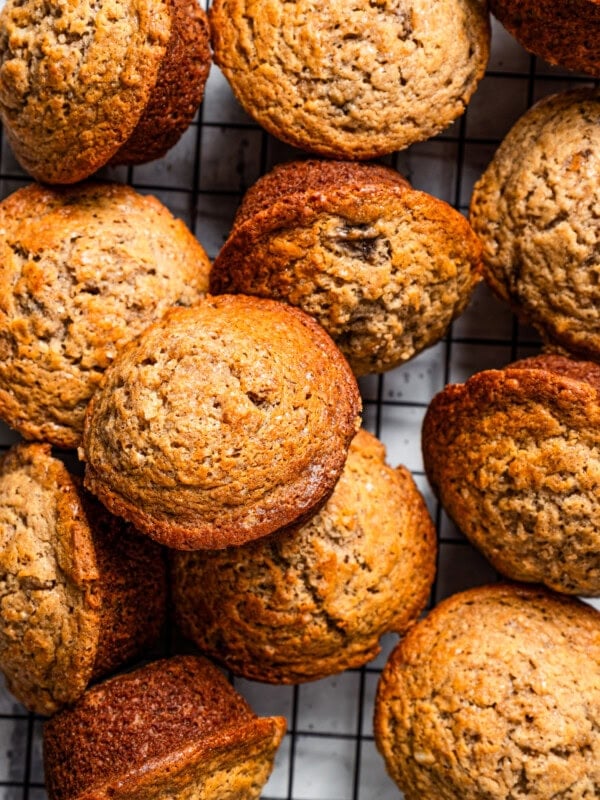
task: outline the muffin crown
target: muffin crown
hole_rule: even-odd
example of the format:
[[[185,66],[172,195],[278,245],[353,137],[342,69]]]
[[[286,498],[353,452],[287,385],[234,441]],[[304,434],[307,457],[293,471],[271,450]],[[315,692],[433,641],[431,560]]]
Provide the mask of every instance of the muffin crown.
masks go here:
[[[272,298],[296,306],[315,318],[335,340],[357,375],[390,370],[441,339],[453,319],[463,312],[480,277],[481,245],[464,217],[444,201],[415,189],[395,171],[383,166],[312,160],[281,165],[256,183],[244,198],[232,231],[210,270],[210,287],[212,292],[238,292]]]
[[[515,124],[501,143],[489,165],[474,187],[470,209],[470,221],[483,246],[484,276],[494,292],[522,318],[537,329],[545,341],[570,353],[597,361],[600,355],[599,288],[597,277],[600,266],[600,227],[598,223],[598,186],[600,182],[600,92],[591,86],[545,97],[525,113]]]
[[[182,629],[203,651],[244,677],[276,683],[292,683],[318,679],[365,663],[378,653],[380,636],[390,631],[403,632],[412,624],[425,605],[434,576],[436,548],[435,529],[409,471],[386,466],[384,445],[363,429],[353,439],[344,469],[327,504],[307,522],[245,545],[212,552],[171,553],[173,595],[177,618]]]
[[[444,800],[495,800],[521,796],[539,800],[557,796],[570,800],[594,795],[600,780],[600,735],[596,724],[600,699],[600,614],[588,605],[537,588],[501,584],[466,591],[445,600],[409,632],[392,654],[382,673],[377,692],[374,724],[375,740],[391,775],[409,800],[435,797]]]
[[[462,114],[486,67],[489,49],[489,22],[485,5],[477,0],[376,0],[360,0],[349,7],[345,0],[330,0],[325,6],[316,0],[302,0],[293,4],[277,0],[215,0],[210,11],[215,61],[222,69],[244,109],[272,134],[305,150],[333,158],[366,159],[389,153],[435,135]]]
[[[122,665],[158,637],[165,613],[165,568],[159,548],[145,537],[137,536],[123,521],[112,516],[81,488],[79,480],[69,474],[61,461],[52,457],[49,444],[21,444],[12,448],[0,462],[0,563],[4,585],[0,615],[0,667],[6,676],[8,687],[28,709],[48,715],[78,699],[90,681]]]
[[[172,309],[120,353],[88,409],[83,444],[86,467],[86,484],[113,511],[126,517],[141,530],[174,548],[191,549],[239,544],[305,517],[327,499],[343,467],[349,443],[359,424],[360,396],[350,369],[328,335],[304,313],[272,301],[242,296],[207,297],[189,309]]]
[[[42,0],[8,0],[0,15],[0,112],[12,148],[22,165],[37,179],[55,183],[71,183],[83,179],[107,162],[135,128],[157,79],[158,72],[169,41],[171,24],[168,0],[78,0],[74,2],[49,4]]]
[[[4,584],[0,622],[0,667],[5,674],[9,690],[29,708],[47,715],[79,696],[91,678],[100,635],[101,597],[100,577],[92,538],[75,488],[63,464],[51,457],[49,445],[18,445],[7,453],[0,463],[0,558]]]
[[[47,441],[61,447],[76,447],[80,442],[86,405],[119,348],[174,304],[189,305],[198,300],[207,288],[209,261],[202,247],[188,229],[155,198],[139,194],[126,185],[92,182],[57,189],[33,184],[17,191],[0,203],[0,417],[27,438]]]
[[[516,580],[541,582],[556,590],[573,594],[600,595],[600,401],[598,364],[571,362],[560,356],[545,356],[509,365],[505,370],[490,370],[475,374],[465,384],[448,386],[431,401],[423,425],[423,458],[429,480],[453,520],[501,573]]]

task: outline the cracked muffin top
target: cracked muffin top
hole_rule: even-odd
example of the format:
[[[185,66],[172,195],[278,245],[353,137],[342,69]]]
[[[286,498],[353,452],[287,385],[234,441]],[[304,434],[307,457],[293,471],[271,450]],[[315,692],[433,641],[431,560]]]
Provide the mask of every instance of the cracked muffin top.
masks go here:
[[[166,800],[189,798],[197,800],[257,800],[273,766],[274,756],[287,728],[284,717],[258,717],[219,670],[203,658],[192,656],[178,656],[158,661],[107,681],[89,690],[74,707],[61,713],[45,724],[43,733],[45,773],[49,800],[84,800],[91,797],[121,800]]]
[[[132,521],[136,527],[164,544],[179,549],[218,548],[258,538],[310,514],[326,500],[342,470],[350,442],[359,425],[360,398],[356,381],[341,353],[321,327],[301,311],[273,301],[240,295],[203,298],[194,307],[172,309],[121,351],[108,371],[86,414],[82,453],[86,462],[85,484],[110,510]]]
[[[468,537],[502,574],[516,580],[542,583],[562,593],[600,596],[600,365],[556,355],[546,355],[515,362],[504,369],[479,372],[463,384],[450,385],[432,399],[423,424],[423,459],[428,478],[447,512]]]
[[[163,155],[189,125],[202,97],[210,65],[208,18],[195,0],[65,0],[49,3],[44,0],[7,0],[0,14],[0,115],[12,148],[21,165],[38,180],[50,183],[74,183],[87,177],[107,163],[134,163],[151,160]]]
[[[306,160],[279,165],[248,190],[239,209],[232,232],[213,264],[210,276],[211,292],[239,292],[273,298],[297,306],[315,318],[331,335],[357,375],[390,370],[437,342],[466,306],[479,279],[481,247],[467,220],[448,204],[424,192],[415,190],[395,170],[377,165],[338,161]]]
[[[598,186],[600,182],[600,91],[591,87],[548,96],[531,108],[513,127],[502,143],[472,192],[470,222],[483,243],[484,274],[492,289],[518,314],[537,329],[545,340],[568,351],[593,360],[600,358],[600,280],[600,238]]]
[[[511,34],[529,51],[543,57],[546,61],[600,78],[600,0],[564,0],[558,4],[555,0],[489,0],[490,10]]]
[[[374,729],[376,743],[385,760],[389,772],[408,800],[514,800],[518,798],[575,800],[597,797],[600,787],[600,614],[589,605],[536,588],[527,588],[516,585],[497,585],[473,589],[445,600],[410,631],[391,656],[381,676],[376,698]]]
[[[52,457],[49,445],[23,444],[13,447],[0,461],[0,663],[10,691],[30,710],[47,715],[77,700],[91,681],[113,670],[157,640],[165,612],[165,571],[160,549],[145,537],[137,536],[131,527],[111,515],[81,488],[79,480],[70,475],[62,462]]]
[[[371,158],[403,148],[439,133],[462,113],[485,70],[489,49],[489,25],[486,5],[478,0],[360,0],[350,5],[344,0],[331,0],[325,6],[316,0],[287,3],[283,0],[215,0],[210,12],[215,61],[222,69],[243,108],[270,133],[295,146],[327,157],[357,159]]]
[[[245,545],[212,552],[171,554],[173,596],[177,620],[183,632],[204,652],[234,672],[251,679],[279,683],[294,683],[317,679],[361,665],[378,655],[380,636],[390,631],[403,632],[415,621],[427,601],[435,571],[436,533],[424,502],[408,470],[386,466],[384,446],[372,435],[361,429],[352,441],[345,467],[327,504],[302,526],[276,533]]]
[[[91,183],[56,189],[33,184],[15,192],[0,203],[0,417],[26,438],[47,441],[60,447],[76,447],[80,442],[85,408],[104,371],[122,345],[174,304],[190,305],[202,296],[207,286],[209,262],[205,252],[190,231],[153,197],[139,195],[126,185]]]

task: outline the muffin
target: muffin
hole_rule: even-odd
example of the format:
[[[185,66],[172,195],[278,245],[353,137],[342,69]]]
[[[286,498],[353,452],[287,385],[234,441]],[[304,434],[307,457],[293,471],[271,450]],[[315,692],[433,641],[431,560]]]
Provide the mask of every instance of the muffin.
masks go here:
[[[258,717],[218,670],[207,661],[198,657],[181,656],[159,661],[125,675],[118,676],[88,691],[72,709],[64,711],[45,724],[43,735],[44,766],[49,800],[107,800],[185,800],[257,800],[272,768],[274,756],[285,732],[285,720],[280,717]]]
[[[207,297],[193,307],[172,309],[119,352],[87,409],[81,454],[86,462],[85,484],[114,513],[121,515],[157,541],[177,549],[219,548],[255,539],[309,515],[325,502],[342,470],[351,440],[359,425],[360,399],[357,384],[344,358],[323,329],[301,311],[273,301],[243,296]]]
[[[335,158],[364,159],[386,154],[437,134],[462,114],[486,68],[489,52],[489,21],[485,3],[472,0],[359,0],[350,6],[342,0],[329,1],[325,6],[315,0],[304,0],[292,4],[277,0],[249,5],[243,0],[214,0],[211,11],[214,57],[246,112],[273,135],[290,144],[318,154]]]
[[[98,0],[72,0],[68,3],[48,4],[42,0],[7,0],[0,14],[0,117],[15,156],[23,167],[40,182],[67,184],[82,180],[106,164],[139,163],[159,158],[174,144],[189,125],[201,101],[210,64],[208,19],[195,0]]]
[[[579,800],[597,797],[600,780],[600,613],[576,600],[552,594],[541,589],[496,585],[469,590],[444,601],[412,629],[392,654],[382,674],[377,691],[374,724],[375,741],[386,762],[387,769],[408,800],[503,800],[511,798]]]
[[[527,50],[542,57],[551,64],[559,65],[600,78],[600,3],[596,0],[563,0],[559,3],[554,0],[489,0],[490,10],[504,26]]]
[[[591,87],[546,97],[532,108],[518,121],[501,144],[487,169],[475,186],[471,202],[471,222],[483,245],[484,274],[492,289],[524,320],[537,328],[544,340],[569,352],[594,360],[600,359],[600,281],[600,227],[598,223],[598,187],[600,180],[600,92]]]
[[[81,439],[85,407],[119,348],[174,304],[190,305],[200,298],[207,287],[209,262],[204,250],[181,221],[175,219],[159,201],[120,184],[85,184],[55,189],[33,184],[18,190],[0,203],[0,418],[26,438],[46,441],[61,447],[76,447]]]
[[[600,596],[600,366],[590,362],[578,362],[557,354],[518,361],[503,370],[487,370],[474,375],[465,384],[449,385],[431,401],[423,425],[423,457],[428,478],[449,515],[499,572],[515,580],[541,583],[564,593]]]
[[[70,475],[62,462],[52,457],[49,444],[22,444],[14,446],[0,461],[0,566],[3,577],[2,603],[0,607],[0,668],[6,677],[9,690],[30,710],[47,716],[78,699],[90,681],[104,675],[135,656],[157,640],[165,614],[166,581],[164,560],[159,547],[110,514],[81,488],[79,479]]]
[[[388,631],[403,632],[415,621],[427,601],[435,570],[436,542],[434,525],[410,474],[403,466],[393,470],[385,464],[385,448],[375,437],[361,429],[352,442],[345,468],[327,504],[301,527],[278,532],[240,547],[208,552],[177,552],[171,554],[171,579],[176,619],[183,632],[205,652],[236,674],[270,683],[294,683],[318,679],[365,663],[379,653],[379,638]]]
[[[268,297],[296,305],[317,319],[339,346],[357,375],[390,370],[442,338],[453,319],[463,311],[480,276],[480,244],[464,217],[443,201],[413,188],[395,171],[384,166],[310,160],[280,165],[248,190],[236,217],[233,229],[210,271],[211,292],[239,292]]]

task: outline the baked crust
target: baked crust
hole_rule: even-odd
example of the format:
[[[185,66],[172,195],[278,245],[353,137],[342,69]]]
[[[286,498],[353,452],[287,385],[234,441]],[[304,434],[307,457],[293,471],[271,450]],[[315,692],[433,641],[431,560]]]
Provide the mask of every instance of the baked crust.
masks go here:
[[[181,220],[176,220],[159,201],[118,184],[84,183],[73,187],[53,188],[32,184],[17,191],[0,203],[0,417],[28,439],[43,440],[62,447],[76,447],[80,442],[86,405],[119,348],[174,304],[191,305],[206,291],[210,264],[202,247]]]
[[[427,602],[435,571],[436,544],[435,529],[410,473],[403,467],[393,469],[385,464],[385,447],[373,436],[362,429],[352,441],[345,467],[327,504],[301,527],[284,530],[245,545],[213,552],[171,552],[171,570],[175,615],[181,629],[205,653],[247,678],[274,683],[294,683],[318,679],[366,663],[378,654],[380,637],[389,631],[403,632],[412,625]]]
[[[132,133],[146,105],[168,45],[171,29],[168,0],[80,0],[67,4],[49,6],[42,0],[29,0],[25,3],[8,1],[3,7],[0,18],[0,112],[11,147],[22,166],[38,180],[54,183],[71,183],[84,179],[106,163]]]
[[[600,91],[589,87],[545,97],[517,121],[496,152],[490,164],[475,186],[471,200],[470,221],[483,245],[484,276],[495,293],[512,307],[514,312],[537,329],[545,341],[584,358],[600,359],[599,283],[596,277],[600,268],[600,231],[598,223],[597,197],[600,178]]]
[[[512,585],[497,585],[469,590],[444,601],[410,631],[392,654],[382,674],[377,692],[374,722],[375,741],[386,762],[389,773],[410,800],[505,800],[511,798],[578,800],[596,796],[600,782],[600,735],[597,727],[600,704],[600,613],[583,603],[539,589]]]
[[[345,360],[326,333],[303,312],[273,301],[238,295],[205,298],[192,307],[172,309],[119,353],[87,410],[82,452],[86,462],[85,484],[108,508],[163,544],[179,549],[217,548],[252,540],[309,515],[325,502],[342,470],[350,442],[359,425],[360,399],[357,384]]]
[[[480,277],[480,244],[465,218],[445,202],[412,188],[396,171],[382,166],[311,160],[280,165],[249,190],[237,214],[232,232],[213,264],[209,281],[212,293],[236,292],[274,298],[301,308],[325,328],[343,352],[356,375],[391,370],[442,338],[451,323],[465,308]]]
[[[246,112],[273,135],[307,151],[334,158],[366,159],[389,153],[437,134],[462,113],[485,70],[489,51],[489,22],[486,6],[477,0],[359,0],[350,9],[344,0],[330,0],[325,7],[316,0],[304,0],[290,5],[282,0],[215,0],[210,11],[214,57]]]
[[[426,472],[445,509],[463,531],[501,573],[515,580],[539,582],[564,593],[600,596],[600,366],[591,363],[571,362],[560,356],[545,356],[512,364],[504,370],[491,370],[477,373],[464,384],[447,386],[430,404],[423,425],[423,455]]]
[[[541,56],[551,64],[561,65],[573,70],[586,73],[592,76],[600,77],[600,2],[596,0],[563,0],[559,4],[552,0],[489,0],[490,10],[511,34],[529,51]]]
[[[56,716],[44,726],[44,761],[47,790],[50,800],[156,800],[169,798],[203,800],[257,800],[271,770],[275,753],[285,732],[285,720],[280,717],[258,717],[218,670],[203,658],[179,656],[156,662],[128,674],[119,676],[89,690],[73,708]]]
[[[257,180],[245,193],[234,220],[234,228],[242,224],[261,212],[266,211],[276,203],[284,201],[289,197],[305,194],[310,196],[329,191],[336,187],[345,186],[356,191],[364,184],[386,185],[409,188],[410,184],[401,174],[392,168],[375,163],[366,164],[351,161],[316,159],[303,159],[279,164]]]
[[[52,457],[49,444],[21,444],[12,448],[0,462],[0,566],[1,570],[0,667],[14,696],[31,711],[47,715],[77,700],[93,678],[100,677],[133,657],[157,639],[165,615],[166,585],[164,564],[159,548],[118,519],[112,517],[94,499],[86,494],[60,461]]]
[[[194,0],[80,0],[48,6],[43,0],[7,0],[0,15],[0,115],[11,147],[20,164],[38,181],[66,184],[80,182],[113,159],[118,163],[135,163],[151,160],[163,154],[185,130],[202,98],[210,62],[208,22]]]
[[[595,388],[600,397],[600,365],[593,362],[576,359],[557,353],[543,353],[538,355],[517,360],[507,366],[512,369],[540,369],[586,383]]]
[[[202,100],[211,64],[210,35],[207,15],[196,0],[171,0],[171,33],[166,51],[159,70],[156,83],[151,92],[146,106],[131,135],[110,160],[110,164],[136,164],[143,163],[162,157],[174,145],[189,126]]]

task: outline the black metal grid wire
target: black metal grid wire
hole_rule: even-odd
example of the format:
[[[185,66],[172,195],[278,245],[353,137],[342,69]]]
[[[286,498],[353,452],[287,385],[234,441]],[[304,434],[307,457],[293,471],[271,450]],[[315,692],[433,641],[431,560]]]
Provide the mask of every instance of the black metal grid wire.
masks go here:
[[[538,349],[538,341],[532,330],[523,327],[481,286],[470,307],[438,345],[394,372],[361,380],[365,425],[387,445],[389,463],[404,463],[410,468],[429,505],[439,533],[439,564],[430,604],[462,588],[496,579],[492,570],[447,520],[427,486],[419,454],[419,424],[431,396],[449,381],[460,380],[479,369],[499,366]],[[395,638],[385,636],[382,654],[371,664],[321,682],[295,687],[270,687],[232,678],[258,713],[286,715],[289,725],[272,780],[268,783],[262,800],[397,800],[401,795],[385,774],[383,763],[376,753],[370,724],[373,696],[378,675]],[[102,176],[128,182],[142,192],[155,194],[177,215],[185,220],[213,258],[224,239],[244,189],[277,162],[302,155],[269,137],[241,112],[214,67],[206,98],[182,145],[178,145],[161,163],[142,168],[105,170]],[[491,65],[465,115],[440,136],[385,159],[416,186],[441,196],[465,214],[472,186],[512,123],[538,98],[591,80],[550,66],[525,53],[494,21]],[[44,800],[41,758],[41,719],[25,710],[0,689],[0,800]],[[13,159],[0,131],[0,199],[29,181]],[[159,654],[187,647],[170,630]],[[5,450],[18,437],[0,426],[0,450]]]

